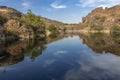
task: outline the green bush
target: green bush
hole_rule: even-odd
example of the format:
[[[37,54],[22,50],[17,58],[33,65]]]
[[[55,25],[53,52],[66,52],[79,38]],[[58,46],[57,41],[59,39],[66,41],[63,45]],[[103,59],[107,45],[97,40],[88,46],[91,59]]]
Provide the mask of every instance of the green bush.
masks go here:
[[[53,25],[49,25],[51,26],[47,26],[49,27],[47,28],[50,32],[55,33],[57,32],[57,28]]]
[[[37,15],[33,14],[31,10],[28,10],[27,14],[23,15],[22,16],[20,20],[22,23],[28,26],[32,27],[33,30],[36,38],[40,37],[44,35],[45,36],[46,35],[46,31],[45,24],[41,19],[40,16],[35,16]]]
[[[28,10],[27,14],[23,15],[21,18],[21,20],[25,22],[25,24],[29,25],[33,27],[45,27],[45,25],[43,21],[41,20],[39,16],[37,16],[30,11],[32,10]]]
[[[91,30],[97,30],[98,31],[103,30],[103,27],[98,25],[93,24],[91,27]]]
[[[110,30],[111,33],[120,33],[120,26],[118,25],[113,25]]]

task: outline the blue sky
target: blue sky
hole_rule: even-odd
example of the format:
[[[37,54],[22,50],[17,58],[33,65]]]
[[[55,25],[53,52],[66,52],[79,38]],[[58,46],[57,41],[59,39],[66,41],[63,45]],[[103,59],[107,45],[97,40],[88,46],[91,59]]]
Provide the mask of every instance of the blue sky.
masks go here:
[[[32,12],[38,15],[48,18],[56,20],[67,23],[79,23],[81,21],[82,17],[86,16],[90,11],[97,7],[109,7],[120,4],[120,0],[0,0],[0,5],[4,5],[15,8],[16,9],[22,12],[22,13],[26,13],[27,10],[30,9],[32,10]]]

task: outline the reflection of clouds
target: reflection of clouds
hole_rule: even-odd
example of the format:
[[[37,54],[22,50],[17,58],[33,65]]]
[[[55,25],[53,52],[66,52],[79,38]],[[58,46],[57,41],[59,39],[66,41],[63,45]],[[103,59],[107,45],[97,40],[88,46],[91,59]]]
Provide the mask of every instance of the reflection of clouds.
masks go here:
[[[89,52],[83,51],[83,54],[80,54],[79,58],[80,57],[79,59],[78,57],[76,61],[79,65],[79,67],[75,68],[77,67],[74,67],[66,72],[65,77],[64,76],[65,80],[90,80],[88,79],[92,80],[90,79],[94,80],[92,79],[97,80],[120,80],[120,66],[119,61],[120,63],[120,57],[117,56],[109,53],[107,54],[96,54],[92,52],[92,53],[88,51]]]
[[[44,65],[42,66],[47,67],[52,64],[56,62],[57,59],[53,58],[52,59],[48,59],[44,61]],[[53,54],[56,56],[58,56],[68,53],[67,51],[57,51]]]
[[[68,51],[58,51],[53,54],[55,55],[60,55],[68,53]]]
[[[44,65],[42,66],[46,67],[54,63],[55,61],[56,63],[56,59],[49,59],[44,61]]]

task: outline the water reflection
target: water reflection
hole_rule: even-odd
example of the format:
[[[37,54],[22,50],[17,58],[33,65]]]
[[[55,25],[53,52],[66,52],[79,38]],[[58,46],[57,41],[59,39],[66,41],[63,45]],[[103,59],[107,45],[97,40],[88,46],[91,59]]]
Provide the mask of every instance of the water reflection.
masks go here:
[[[119,65],[120,59],[120,52],[119,48],[120,46],[119,42],[119,38],[114,35],[99,33],[92,33],[88,34],[77,34],[73,36],[72,34],[62,34],[53,38],[48,38],[41,40],[29,40],[24,41],[16,42],[12,44],[5,44],[0,46],[0,78],[5,80],[9,79],[10,80],[119,80],[120,78],[120,63]]]
[[[40,56],[42,53],[46,48],[46,47],[45,45],[50,43],[56,41],[65,37],[66,36],[62,34],[62,35],[57,36],[53,38],[49,37],[45,38],[47,39],[35,40],[25,40],[14,42],[3,43],[3,45],[1,42],[0,51],[0,66],[7,66],[13,64],[15,64],[23,60],[24,60],[25,55],[26,56],[28,57],[33,61],[34,61],[36,57]]]
[[[85,44],[91,48],[91,49],[97,53],[101,53],[105,52],[106,53],[110,53],[118,55],[120,55],[120,37],[116,36],[118,35],[114,35],[99,33],[92,33],[88,34],[81,34],[80,36],[82,39],[84,44]]]
[[[45,48],[44,43],[45,45],[45,40],[36,41],[32,40],[22,40],[24,41],[20,41],[10,44],[1,44],[2,49],[1,47],[0,50],[0,65],[3,66],[7,66],[13,64],[15,64],[23,60],[24,60],[24,56],[29,56],[31,60],[32,60],[36,59],[34,58],[40,55],[41,53],[42,55],[42,52]]]

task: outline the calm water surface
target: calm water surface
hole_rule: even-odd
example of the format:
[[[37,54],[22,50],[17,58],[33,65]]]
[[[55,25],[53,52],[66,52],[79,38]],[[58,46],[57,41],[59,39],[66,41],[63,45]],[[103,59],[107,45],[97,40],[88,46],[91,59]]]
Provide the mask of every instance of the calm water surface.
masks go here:
[[[120,80],[120,55],[119,57],[120,51],[119,38],[118,38],[104,34],[95,34],[85,35],[81,34],[81,35],[72,36],[64,37],[60,37],[56,39],[54,38],[53,40],[51,39],[46,40],[37,42],[33,41],[25,41],[17,42],[13,44],[5,45],[1,46],[0,50],[1,54],[0,61],[0,80]]]

